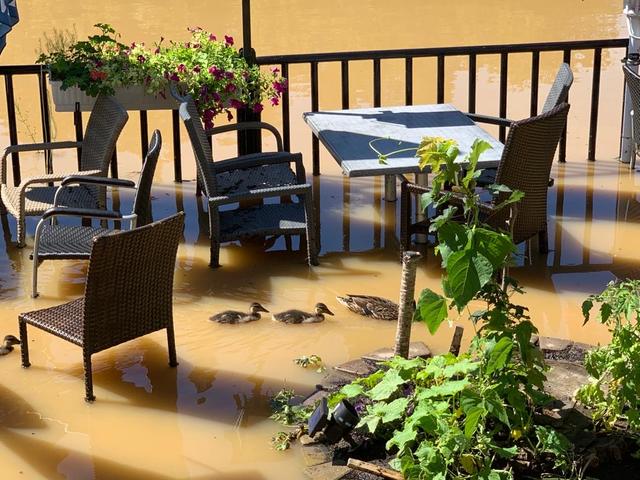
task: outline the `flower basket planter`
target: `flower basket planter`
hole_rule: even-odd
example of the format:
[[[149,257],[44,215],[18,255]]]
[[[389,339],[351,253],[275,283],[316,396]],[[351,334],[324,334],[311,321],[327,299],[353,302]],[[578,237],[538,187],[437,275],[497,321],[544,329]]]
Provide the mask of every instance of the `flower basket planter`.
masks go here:
[[[165,98],[148,94],[141,85],[118,89],[114,95],[118,102],[127,110],[172,110],[178,108],[178,104],[168,93]],[[80,111],[91,111],[94,105],[96,99],[87,95],[77,87],[71,87],[62,91],[62,81],[52,81],[50,83],[53,101],[57,112],[74,112],[78,102]]]

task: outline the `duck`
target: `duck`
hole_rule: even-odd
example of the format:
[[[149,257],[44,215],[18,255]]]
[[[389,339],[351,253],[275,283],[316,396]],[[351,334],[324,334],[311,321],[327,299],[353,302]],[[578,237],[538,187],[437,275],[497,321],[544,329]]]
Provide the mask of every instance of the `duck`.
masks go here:
[[[342,296],[336,296],[337,301],[353,312],[363,316],[371,317],[375,319],[392,321],[398,319],[398,314],[399,308],[398,304],[390,300],[381,297],[364,295],[356,295],[349,294]]]
[[[6,335],[0,348],[0,355],[6,355],[15,349],[13,346],[21,343],[20,340],[13,335]]]
[[[215,321],[222,324],[241,324],[259,320],[261,317],[260,312],[270,313],[267,309],[263,307],[260,303],[255,302],[250,305],[250,312],[230,311],[225,311],[214,315],[210,317],[210,321]]]
[[[290,324],[315,323],[323,322],[325,319],[325,314],[333,316],[333,314],[324,303],[317,303],[314,309],[314,313],[310,313],[293,309],[274,314],[272,315],[273,320],[283,323]]]

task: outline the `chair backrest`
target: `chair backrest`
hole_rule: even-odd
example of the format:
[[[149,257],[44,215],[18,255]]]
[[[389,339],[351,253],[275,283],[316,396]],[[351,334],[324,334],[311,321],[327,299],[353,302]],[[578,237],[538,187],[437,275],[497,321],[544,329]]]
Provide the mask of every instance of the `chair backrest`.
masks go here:
[[[120,104],[112,97],[101,95],[96,99],[94,107],[90,115],[82,143],[81,170],[100,170],[101,174],[106,176],[112,156],[115,150],[118,138],[124,126],[128,120],[128,114]]]
[[[151,195],[151,190],[158,160],[162,145],[162,138],[159,130],[155,130],[152,135],[148,150],[139,178],[133,205],[133,211],[137,216],[136,226],[143,226],[152,222]]]
[[[623,65],[623,70],[625,78],[626,84],[629,90],[633,111],[633,138],[636,145],[640,144],[640,76],[626,65]]]
[[[209,167],[213,161],[212,150],[199,115],[198,110],[194,101],[189,95],[179,107],[179,113],[187,130],[193,150],[199,174],[203,180],[205,192],[208,197],[215,196],[216,188],[216,184],[215,175]]]
[[[515,243],[519,243],[546,229],[547,213],[547,194],[551,168],[557,147],[566,125],[569,105],[564,103],[541,115],[512,123],[496,175],[496,183],[505,185],[514,190],[519,190],[524,193],[524,197],[517,206],[517,216],[513,228]],[[509,215],[507,207],[493,216],[488,223],[503,227]],[[498,197],[497,202],[504,200],[507,195],[503,193]]]
[[[563,63],[560,67],[543,106],[541,113],[545,113],[550,111],[561,104],[567,102],[569,91],[574,79],[574,77],[570,67],[567,63]]]
[[[172,298],[175,263],[178,245],[183,231],[184,213],[180,212],[170,217],[133,230],[115,232],[95,239],[93,245],[87,276],[84,301],[84,345],[89,351],[96,352],[172,325]]]

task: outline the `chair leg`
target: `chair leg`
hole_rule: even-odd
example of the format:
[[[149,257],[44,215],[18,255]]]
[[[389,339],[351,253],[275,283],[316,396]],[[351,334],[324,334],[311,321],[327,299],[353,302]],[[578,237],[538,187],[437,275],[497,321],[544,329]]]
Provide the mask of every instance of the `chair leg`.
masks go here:
[[[26,244],[26,222],[24,216],[20,216],[17,220],[17,248],[23,248]]]
[[[91,358],[91,354],[83,350],[84,371],[85,389],[85,401],[89,403],[95,401],[95,397],[93,393],[92,367]]]
[[[175,338],[173,322],[171,322],[167,329],[167,336],[169,359],[169,367],[177,367],[178,365],[176,351],[175,342]]]
[[[210,245],[210,260],[209,265],[211,268],[215,268],[220,267],[219,259],[220,249],[220,242],[218,241],[219,235],[219,226],[217,222],[213,217],[213,208],[209,205],[209,223]],[[217,216],[217,209],[215,213]]]
[[[410,195],[403,183],[401,186],[400,211],[400,244],[401,254],[405,252],[408,248],[409,239],[408,226],[409,226],[411,213],[410,208]]]
[[[311,193],[306,193],[304,196],[304,203],[306,222],[306,238],[307,244],[308,262],[310,266],[315,266],[319,265],[318,258],[319,241],[316,237],[317,232],[314,211],[313,199]]]
[[[27,327],[26,322],[19,320],[19,331],[21,346],[21,357],[22,367],[25,368],[31,367],[30,366],[28,343]]]
[[[540,253],[545,254],[549,253],[548,240],[548,233],[546,227],[545,229],[541,231],[538,233],[539,251]]]

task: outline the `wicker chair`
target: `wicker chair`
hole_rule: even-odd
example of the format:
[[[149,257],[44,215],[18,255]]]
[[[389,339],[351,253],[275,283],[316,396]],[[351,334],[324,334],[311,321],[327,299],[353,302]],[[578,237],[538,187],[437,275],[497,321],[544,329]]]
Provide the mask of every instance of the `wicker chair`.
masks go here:
[[[84,297],[64,304],[18,315],[23,368],[30,367],[28,346],[27,325],[31,325],[80,346],[83,350],[85,381],[85,401],[94,401],[91,356],[106,349],[159,330],[166,329],[167,335],[170,367],[177,366],[174,335],[172,299],[174,269],[178,244],[183,232],[184,214],[180,212],[172,217],[132,230],[97,237],[94,241],[88,270]]]
[[[631,134],[633,146],[633,150],[630,163],[630,168],[633,169],[635,168],[638,145],[640,145],[640,76],[626,65],[623,65],[623,68],[626,84],[629,90],[632,106],[631,116],[632,114]]]
[[[514,190],[521,190],[525,197],[518,203],[518,213],[512,226],[514,242],[517,244],[538,235],[540,249],[541,253],[548,253],[547,224],[547,202],[548,180],[556,149],[566,125],[569,106],[566,102],[541,115],[512,123],[498,170],[495,183],[505,185]],[[428,187],[416,185],[403,178],[401,184],[401,226],[400,241],[403,252],[408,249],[412,234],[428,234],[429,219],[412,223],[412,195],[417,196],[429,191]],[[496,228],[506,229],[506,223],[509,218],[509,208],[498,210],[494,207],[505,199],[506,193],[502,193],[491,202],[480,206],[484,222]]]
[[[567,102],[570,88],[572,85],[574,78],[571,68],[567,63],[563,63],[560,67],[543,106],[541,113],[546,113],[561,104]],[[484,115],[467,113],[467,116],[476,122],[481,123],[486,123],[501,126],[510,127],[514,121],[509,119]],[[497,169],[492,168],[490,169],[484,169],[478,181],[478,185],[485,186],[495,183],[496,177]],[[551,178],[548,185],[552,186],[554,182]]]
[[[32,257],[33,261],[32,294],[34,298],[38,296],[37,285],[38,279],[37,275],[39,264],[45,260],[80,259],[89,259],[94,238],[112,232],[109,228],[88,226],[70,226],[57,224],[51,220],[60,217],[93,218],[102,220],[129,221],[132,229],[152,222],[150,193],[162,143],[160,131],[154,130],[148,151],[137,185],[130,180],[88,176],[71,176],[64,179],[58,190],[58,194],[70,185],[88,185],[113,186],[136,189],[132,212],[129,216],[119,212],[102,209],[84,209],[59,206],[55,198],[53,207],[46,211],[36,227]]]
[[[179,112],[188,132],[195,155],[199,177],[202,181],[204,192],[208,199],[209,214],[210,252],[210,267],[219,267],[219,252],[221,243],[256,236],[281,235],[306,235],[309,265],[317,265],[317,244],[311,185],[306,183],[302,155],[282,151],[247,155],[232,159],[214,162],[208,136],[226,131],[253,128],[266,128],[276,135],[279,151],[283,147],[276,128],[262,122],[253,122],[231,126],[219,127],[205,132],[194,102],[188,99],[180,105]],[[293,196],[300,198],[298,202],[274,203],[221,211],[220,206],[277,197]],[[291,170],[290,163],[296,164],[296,173]]]
[[[17,219],[17,247],[24,247],[26,234],[25,229],[26,216],[40,216],[53,205],[57,188],[53,186],[34,186],[40,184],[48,184],[62,180],[70,175],[89,175],[106,177],[111,159],[115,150],[117,140],[128,119],[128,113],[111,97],[99,96],[90,115],[83,142],[70,141],[17,145],[6,148],[0,162],[0,214],[10,213]],[[47,173],[40,176],[23,179],[18,186],[10,185],[7,180],[7,158],[12,153],[44,150],[49,151],[59,149],[81,147],[80,172]],[[104,190],[94,186],[82,186],[68,189],[60,197],[60,203],[70,207],[97,208],[104,204]]]

